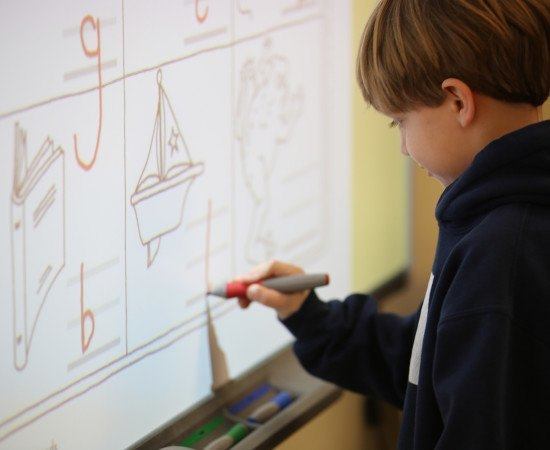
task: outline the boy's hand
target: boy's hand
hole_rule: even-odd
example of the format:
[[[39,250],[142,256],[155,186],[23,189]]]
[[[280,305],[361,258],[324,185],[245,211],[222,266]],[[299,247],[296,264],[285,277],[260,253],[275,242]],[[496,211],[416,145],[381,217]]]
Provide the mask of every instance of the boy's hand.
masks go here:
[[[303,291],[291,294],[284,294],[255,283],[267,278],[290,275],[304,274],[304,272],[302,268],[289,264],[273,260],[259,265],[254,268],[248,273],[235,279],[237,281],[248,283],[252,283],[247,290],[247,298],[239,298],[239,305],[243,308],[247,308],[251,301],[256,301],[276,310],[278,316],[282,321],[299,310],[302,305],[309,294],[310,290]]]

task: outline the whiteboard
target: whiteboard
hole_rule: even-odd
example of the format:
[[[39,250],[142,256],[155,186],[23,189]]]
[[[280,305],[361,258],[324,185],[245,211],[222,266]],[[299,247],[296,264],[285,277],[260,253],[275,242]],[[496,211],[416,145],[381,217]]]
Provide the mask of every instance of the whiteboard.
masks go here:
[[[212,381],[207,335],[205,292],[208,284],[228,279],[269,258],[289,260],[311,271],[329,271],[333,284],[319,293],[326,297],[344,294],[349,287],[349,157],[350,151],[349,106],[350,81],[349,4],[334,0],[261,0],[66,1],[50,2],[3,2],[0,8],[0,49],[3,63],[0,73],[0,251],[0,449],[111,449],[125,448],[211,394]],[[271,310],[255,305],[243,312],[232,301],[208,300],[226,371],[234,379],[292,341]]]

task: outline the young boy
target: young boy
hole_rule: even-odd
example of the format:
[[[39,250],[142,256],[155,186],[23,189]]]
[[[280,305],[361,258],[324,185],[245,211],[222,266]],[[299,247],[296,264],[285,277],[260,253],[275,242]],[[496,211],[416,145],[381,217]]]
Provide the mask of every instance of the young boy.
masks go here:
[[[356,293],[342,301],[321,302],[313,291],[284,296],[255,283],[248,288],[248,299],[274,308],[282,322],[296,336],[295,351],[303,366],[313,374],[354,391],[378,395],[404,409],[399,449],[499,449],[550,449],[550,121],[541,121],[541,106],[550,94],[550,0],[381,0],[365,29],[358,57],[358,78],[365,100],[392,120],[401,130],[402,150],[446,186],[435,211],[439,226],[439,240],[426,297],[418,312],[406,318],[377,312],[374,298]],[[241,279],[253,282],[262,278],[302,272],[300,268],[276,261],[259,266]]]

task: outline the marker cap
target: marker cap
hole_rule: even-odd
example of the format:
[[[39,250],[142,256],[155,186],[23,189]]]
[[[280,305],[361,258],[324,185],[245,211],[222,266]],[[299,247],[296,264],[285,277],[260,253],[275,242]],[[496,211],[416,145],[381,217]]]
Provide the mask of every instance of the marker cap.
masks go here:
[[[248,428],[244,425],[240,423],[234,425],[226,434],[232,437],[233,438],[235,443],[238,442],[244,438],[248,433]]]
[[[280,409],[282,409],[289,405],[293,400],[293,398],[289,393],[285,391],[281,391],[271,400],[272,402],[277,404],[278,405]]]

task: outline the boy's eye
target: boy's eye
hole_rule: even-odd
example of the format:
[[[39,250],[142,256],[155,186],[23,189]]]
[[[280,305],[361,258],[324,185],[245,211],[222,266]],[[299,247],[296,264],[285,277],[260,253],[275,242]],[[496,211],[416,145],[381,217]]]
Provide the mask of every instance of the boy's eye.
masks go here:
[[[389,125],[390,128],[394,128],[398,126],[399,126],[399,122],[395,120],[392,120]]]

